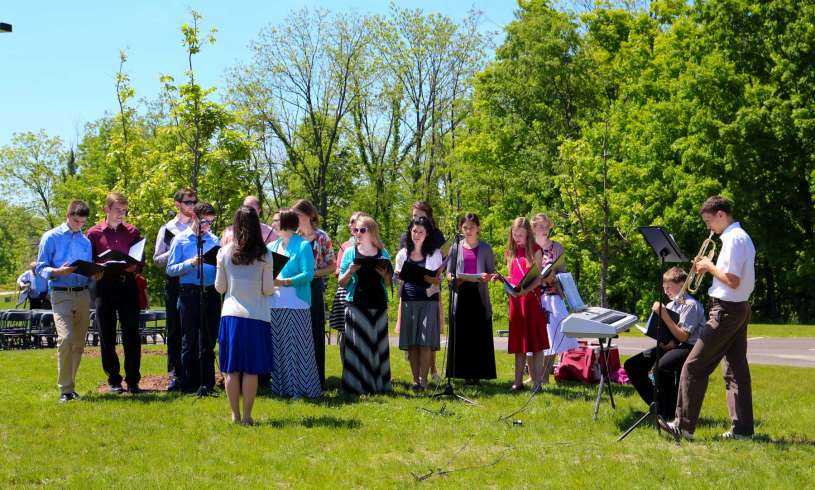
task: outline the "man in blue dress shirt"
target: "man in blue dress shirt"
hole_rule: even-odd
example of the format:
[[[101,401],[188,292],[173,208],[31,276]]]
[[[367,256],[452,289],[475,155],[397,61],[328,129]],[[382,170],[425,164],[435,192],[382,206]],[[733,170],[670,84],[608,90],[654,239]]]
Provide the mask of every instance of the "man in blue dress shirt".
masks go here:
[[[17,283],[20,288],[24,290],[26,296],[21,298],[18,304],[22,304],[27,296],[30,309],[50,309],[51,305],[48,296],[48,287],[47,280],[36,274],[36,266],[37,262],[31,262],[30,268],[21,274],[17,279]]]
[[[194,218],[189,228],[181,232],[172,240],[167,261],[166,274],[172,277],[178,277],[180,283],[178,305],[181,323],[181,367],[176,369],[176,377],[183,391],[193,391],[197,389],[210,392],[214,386],[214,349],[220,318],[220,296],[214,288],[216,269],[215,265],[205,264],[200,268],[197,250],[197,242],[200,237],[203,242],[203,254],[219,244],[219,238],[211,232],[211,226],[216,217],[215,209],[208,203],[198,203],[194,209]],[[204,286],[203,292],[204,312],[200,307],[201,282]],[[203,268],[203,282],[199,274]]]
[[[41,277],[47,280],[58,337],[58,384],[60,391],[60,402],[67,402],[79,397],[75,390],[75,381],[85,344],[89,321],[90,297],[88,289],[89,278],[75,273],[76,267],[68,266],[76,260],[92,261],[91,241],[81,232],[86,223],[90,212],[87,204],[80,200],[72,200],[68,207],[66,222],[59,226],[46,232],[41,239],[35,271]],[[91,276],[90,280],[98,280],[101,274]]]

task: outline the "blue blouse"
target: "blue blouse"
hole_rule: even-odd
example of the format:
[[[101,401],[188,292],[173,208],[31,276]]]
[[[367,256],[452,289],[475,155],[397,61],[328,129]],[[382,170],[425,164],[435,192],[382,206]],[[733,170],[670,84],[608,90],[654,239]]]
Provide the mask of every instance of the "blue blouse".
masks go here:
[[[314,274],[314,257],[310,242],[295,233],[289,240],[285,250],[281,252],[277,250],[283,239],[279,238],[267,246],[268,250],[288,256],[289,260],[281,271],[278,277],[280,279],[291,279],[292,285],[295,289],[297,297],[310,305],[311,303],[311,291],[310,284]]]

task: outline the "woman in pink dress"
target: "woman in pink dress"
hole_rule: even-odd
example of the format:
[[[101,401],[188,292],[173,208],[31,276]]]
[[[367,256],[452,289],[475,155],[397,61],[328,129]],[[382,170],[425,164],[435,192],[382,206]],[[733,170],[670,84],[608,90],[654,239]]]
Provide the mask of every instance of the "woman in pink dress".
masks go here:
[[[509,299],[509,331],[508,352],[515,354],[515,380],[511,390],[518,391],[523,390],[523,373],[527,353],[531,352],[530,374],[533,382],[533,389],[538,389],[542,380],[543,350],[550,347],[547,332],[547,316],[541,305],[541,296],[540,281],[536,280],[517,294],[511,295]],[[542,251],[534,242],[530,221],[524,217],[518,217],[513,221],[505,253],[510,283],[517,285],[533,265],[542,266]]]

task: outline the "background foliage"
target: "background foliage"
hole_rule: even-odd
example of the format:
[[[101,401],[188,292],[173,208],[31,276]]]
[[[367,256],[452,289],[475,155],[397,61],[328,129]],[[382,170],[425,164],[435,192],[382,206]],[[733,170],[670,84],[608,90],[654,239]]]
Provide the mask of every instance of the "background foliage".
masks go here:
[[[203,88],[196,83],[194,67],[218,34],[195,11],[181,32],[186,52],[184,81],[161,75],[162,93],[157,100],[137,99],[127,76],[127,54],[122,52],[116,84],[118,110],[87,125],[75,149],[43,132],[19,134],[0,151],[0,182],[4,189],[0,211],[0,282],[9,282],[35,253],[36,236],[60,220],[67,201],[76,197],[88,200],[97,218],[104,193],[116,188],[131,197],[130,218],[151,240],[172,207],[171,196],[177,187],[192,186],[218,209],[221,230],[244,194],[261,194],[266,216],[304,196],[318,204],[325,228],[337,242],[348,237],[342,225],[353,209],[369,210],[382,224],[387,244],[395,249],[414,199],[431,200],[439,224],[449,237],[457,214],[472,210],[482,217],[482,234],[501,254],[512,218],[546,211],[556,222],[556,238],[565,244],[570,268],[577,276],[586,300],[638,312],[655,297],[656,261],[637,232],[638,225],[659,224],[668,227],[689,256],[707,235],[696,212],[704,198],[717,192],[734,199],[737,217],[752,236],[758,250],[754,315],[763,320],[812,322],[815,317],[813,223],[815,161],[815,4],[790,0],[615,1],[554,3],[541,0],[521,0],[501,46],[491,46],[475,11],[456,19],[393,5],[387,16],[353,16],[321,10],[301,10],[259,33],[244,61],[229,69],[224,88]],[[161,290],[162,273],[150,270],[151,290]]]

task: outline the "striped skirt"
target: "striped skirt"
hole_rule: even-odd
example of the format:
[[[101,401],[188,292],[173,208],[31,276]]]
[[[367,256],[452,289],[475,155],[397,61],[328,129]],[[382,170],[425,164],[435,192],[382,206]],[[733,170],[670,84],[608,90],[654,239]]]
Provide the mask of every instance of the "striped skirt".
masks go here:
[[[305,397],[312,398],[321,395],[321,389],[314,352],[313,337],[311,326],[311,314],[309,309],[271,308],[271,316],[273,367],[271,384],[272,392],[276,395],[295,398]]]
[[[342,332],[345,327],[345,316],[346,298],[347,292],[345,288],[338,286],[333,300],[329,318],[329,326],[337,331]]]
[[[342,386],[346,392],[359,394],[392,392],[391,375],[389,359],[387,308],[377,309],[359,308],[349,302],[346,307],[345,320],[345,356],[343,366]]]

